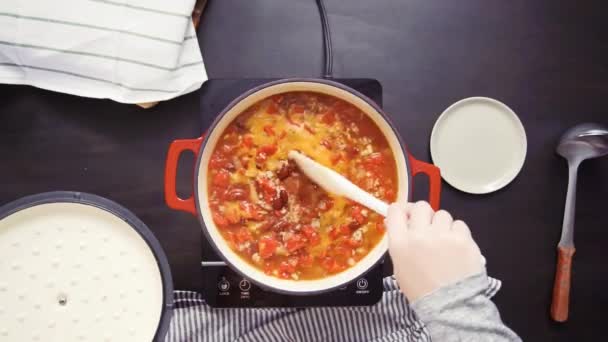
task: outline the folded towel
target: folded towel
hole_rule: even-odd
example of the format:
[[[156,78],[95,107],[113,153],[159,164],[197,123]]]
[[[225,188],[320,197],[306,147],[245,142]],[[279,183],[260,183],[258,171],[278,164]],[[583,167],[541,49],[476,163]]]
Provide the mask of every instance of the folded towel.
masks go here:
[[[191,16],[195,0],[62,0],[47,1],[2,0],[0,4],[0,83],[25,84],[55,91],[96,98],[106,98],[125,103],[153,102],[170,99],[197,89],[207,78]]]

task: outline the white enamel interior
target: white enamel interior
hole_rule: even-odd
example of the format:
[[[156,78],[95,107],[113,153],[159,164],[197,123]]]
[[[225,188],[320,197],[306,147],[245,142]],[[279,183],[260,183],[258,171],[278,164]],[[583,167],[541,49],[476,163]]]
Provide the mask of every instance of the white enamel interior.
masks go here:
[[[246,262],[227,245],[213,222],[208,205],[207,180],[208,161],[219,138],[227,126],[243,111],[260,100],[279,93],[299,91],[308,91],[331,95],[346,101],[358,107],[372,119],[385,135],[393,152],[397,164],[398,180],[398,201],[406,202],[408,198],[408,177],[404,152],[394,131],[378,111],[361,98],[347,91],[331,85],[313,82],[288,82],[274,85],[261,89],[240,101],[226,113],[216,127],[208,133],[205,148],[200,156],[201,160],[197,181],[198,187],[198,201],[203,219],[209,235],[226,260],[249,278],[276,290],[296,294],[303,294],[322,291],[338,287],[355,279],[364,273],[383,257],[387,249],[388,244],[386,235],[376,247],[363,259],[354,266],[340,273],[323,279],[313,280],[295,280],[281,279],[268,275]]]
[[[469,193],[480,194],[496,191],[510,183],[517,175],[523,166],[527,149],[527,142],[525,130],[517,115],[506,105],[493,99],[482,97],[472,97],[457,102],[445,110],[435,123],[431,136],[430,148],[433,161],[441,170],[442,176],[446,182],[458,189]]]
[[[145,241],[130,225],[118,217],[106,211],[89,205],[70,203],[53,203],[33,206],[10,215],[0,221],[0,341],[152,341],[158,327],[163,306],[163,289],[160,271],[155,257]],[[58,302],[63,295],[67,301],[64,306]]]

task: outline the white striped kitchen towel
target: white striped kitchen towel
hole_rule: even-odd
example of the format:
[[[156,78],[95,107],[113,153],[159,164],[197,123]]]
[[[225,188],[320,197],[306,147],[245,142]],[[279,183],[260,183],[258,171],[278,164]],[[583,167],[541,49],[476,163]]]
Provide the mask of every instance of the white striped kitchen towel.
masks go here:
[[[261,308],[233,309],[215,309],[206,305],[200,294],[194,292],[178,291],[174,293],[175,301],[173,318],[165,342],[226,342],[230,341],[273,342],[367,341],[384,342],[430,342],[431,338],[423,323],[419,321],[404,295],[400,291],[394,277],[388,277],[383,280],[384,292],[380,302],[373,306],[355,307],[326,307],[303,309]],[[492,298],[501,287],[501,281],[489,277],[489,285],[485,295]]]
[[[153,102],[169,99],[197,89],[207,77],[191,17],[195,0],[63,0],[43,1],[21,0],[0,0],[0,83],[25,84],[55,91],[96,98],[106,98],[125,103]]]

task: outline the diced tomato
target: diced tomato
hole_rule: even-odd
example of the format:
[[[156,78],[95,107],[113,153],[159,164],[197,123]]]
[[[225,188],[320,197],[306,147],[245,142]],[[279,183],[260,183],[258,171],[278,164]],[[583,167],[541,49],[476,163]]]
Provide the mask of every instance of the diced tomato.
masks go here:
[[[342,158],[342,155],[340,153],[336,153],[335,155],[334,153],[330,159],[332,165],[336,165]]]
[[[245,147],[250,148],[252,147],[254,143],[253,142],[253,137],[250,135],[245,135],[243,139],[243,145],[244,143]]]
[[[258,149],[259,153],[263,153],[267,155],[265,156],[270,156],[274,154],[278,149],[278,148],[276,144],[268,144],[270,145],[266,145],[262,146]]]
[[[321,119],[323,123],[330,125],[334,123],[336,121],[335,112],[331,110],[329,110],[323,114]]]
[[[265,236],[260,239],[260,240],[258,244],[259,256],[265,259],[271,257],[275,252],[279,244],[277,240],[271,236]]]
[[[364,223],[365,223],[366,219],[362,214],[362,207],[358,205],[356,205],[352,207],[351,211],[351,215],[354,220],[361,225]]]
[[[272,145],[266,145],[259,148],[258,153],[256,156],[256,163],[261,164],[265,162],[268,158],[268,157],[276,152],[278,148],[275,144],[270,144]]]
[[[346,225],[340,225],[342,226],[334,227],[334,228],[330,230],[329,235],[332,239],[336,239],[337,237],[345,235],[349,235],[351,232],[350,228]]]
[[[343,225],[339,227],[340,235],[346,235],[351,234],[351,230],[349,226],[347,225]]]
[[[363,244],[363,240],[361,238],[360,240],[354,239],[352,237],[347,240],[347,243],[350,247],[355,248],[359,247]]]
[[[386,229],[384,223],[380,222],[377,222],[375,226],[376,230],[376,231],[381,233],[385,232]]]
[[[303,255],[301,255],[299,259],[299,266],[306,268],[308,268],[312,267],[313,263],[313,258],[311,255],[307,254]]]
[[[375,152],[370,154],[364,159],[365,163],[366,163],[377,166],[382,165],[384,162],[384,158],[381,152]]]
[[[269,179],[265,178],[259,178],[258,180],[257,178],[257,183],[263,195],[265,200],[268,201],[274,199],[277,193],[277,189],[271,184]]]
[[[235,248],[237,247],[235,243],[235,234],[231,231],[224,231],[223,235],[229,246],[234,249]]]
[[[211,169],[222,169],[227,161],[224,157],[219,154],[213,154],[209,164]]]
[[[215,211],[212,211],[212,217],[215,224],[221,227],[221,226],[225,226],[228,225],[228,221],[221,215]]]
[[[274,103],[279,104],[282,100],[284,96],[283,94],[276,94],[278,95],[273,95],[271,98],[271,99]]]
[[[274,136],[275,134],[275,133],[272,126],[270,125],[265,125],[263,128],[263,129],[266,133],[266,134],[270,136]]]
[[[230,175],[228,171],[224,170],[219,170],[215,175],[213,178],[213,184],[220,187],[226,187],[229,185],[230,181]]]
[[[286,242],[286,247],[289,252],[293,252],[297,250],[306,246],[306,241],[305,237],[298,233],[294,233],[296,234],[291,235],[287,241]]]
[[[325,202],[326,202],[326,210],[331,210],[329,209],[333,208],[334,204],[334,200],[331,198],[327,198]]]
[[[264,217],[262,222],[258,228],[258,231],[265,231],[272,227],[277,221],[274,217],[270,216],[265,216],[267,217]]]
[[[350,257],[352,254],[353,246],[351,246],[350,240],[353,238],[349,237],[348,237],[333,247],[331,250],[332,255],[337,256]]]
[[[282,261],[279,265],[279,273],[281,277],[286,278],[290,278],[291,274],[295,272],[298,265],[298,259],[296,258],[290,258],[290,259],[286,261]]]
[[[304,106],[296,104],[293,104],[290,108],[290,112],[294,113],[299,114],[303,113],[305,109]]]
[[[394,189],[390,188],[385,190],[385,198],[388,200],[393,201],[395,198],[395,193]]]
[[[237,147],[236,145],[226,144],[222,144],[224,145],[221,145],[220,149],[223,153],[228,154],[232,153]]]
[[[278,107],[276,103],[274,102],[270,102],[266,109],[266,112],[269,114],[274,114],[278,113]]]
[[[324,257],[321,263],[321,266],[326,270],[331,273],[335,273],[340,271],[346,268],[344,265],[340,265],[334,258],[330,257]]]
[[[253,240],[253,238],[250,232],[247,228],[243,227],[236,232],[235,239],[237,243],[241,244]]]
[[[353,158],[359,155],[360,154],[360,150],[359,148],[355,146],[347,145],[345,148],[345,150],[348,156],[352,158]]]
[[[338,113],[346,111],[349,111],[354,109],[354,107],[350,104],[346,102],[342,101],[338,101],[334,103],[332,107],[333,112]]]
[[[259,220],[263,219],[263,216],[259,209],[256,205],[246,201],[240,201],[239,205],[243,212],[246,219]]]
[[[244,155],[240,157],[240,160],[241,164],[245,166],[246,168],[249,162],[250,158],[248,155]]]
[[[329,257],[324,257],[321,262],[321,265],[325,270],[329,270],[335,262],[335,261],[333,258]]]
[[[268,262],[266,262],[263,267],[264,274],[271,275],[274,269],[273,268],[272,263]]]
[[[318,233],[315,229],[310,226],[305,226],[302,230],[303,232],[310,244],[312,246],[316,245],[320,243],[320,237]]]
[[[287,261],[294,269],[295,272],[295,268],[298,266],[299,262],[298,258],[296,257],[290,257]]]

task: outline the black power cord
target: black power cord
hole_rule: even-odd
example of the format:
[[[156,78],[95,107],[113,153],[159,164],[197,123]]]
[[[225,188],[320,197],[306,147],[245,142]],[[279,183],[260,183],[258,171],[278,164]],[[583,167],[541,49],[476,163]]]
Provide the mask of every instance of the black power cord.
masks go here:
[[[333,59],[330,32],[329,24],[326,9],[323,0],[316,0],[320,16],[322,27],[323,38],[324,46],[324,78],[332,78]]]

